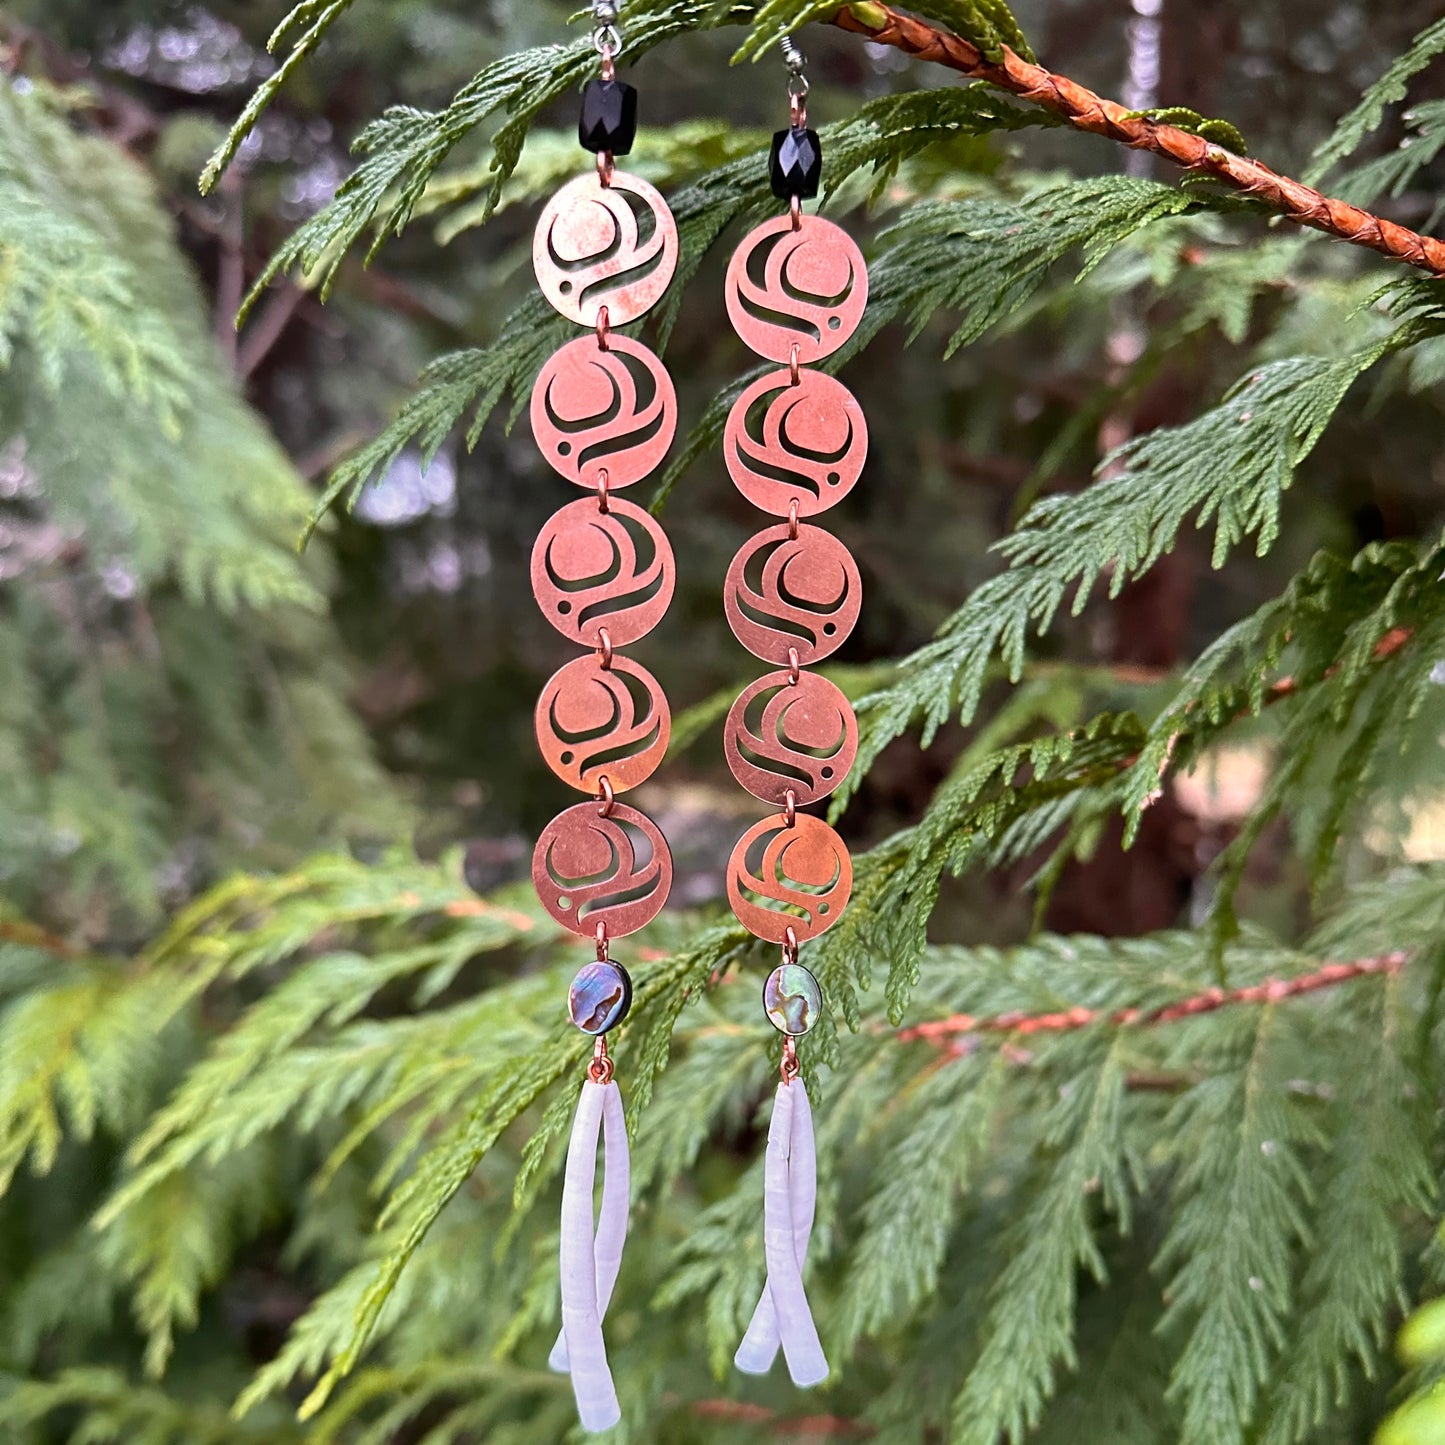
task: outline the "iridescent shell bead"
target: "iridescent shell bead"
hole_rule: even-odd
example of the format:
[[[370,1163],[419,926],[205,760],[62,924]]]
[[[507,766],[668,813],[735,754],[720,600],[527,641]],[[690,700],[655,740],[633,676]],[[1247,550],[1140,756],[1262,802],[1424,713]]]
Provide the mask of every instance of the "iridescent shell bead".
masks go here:
[[[569,991],[568,1008],[570,1019],[582,1031],[590,1035],[604,1034],[621,1023],[630,1008],[632,1000],[632,987],[629,975],[623,967],[611,962],[596,962],[585,965],[574,978]]]
[[[813,1029],[821,1015],[822,1003],[820,986],[810,971],[797,963],[788,963],[775,968],[766,981],[763,993],[764,1008],[770,1023],[784,1035],[799,1036]]]

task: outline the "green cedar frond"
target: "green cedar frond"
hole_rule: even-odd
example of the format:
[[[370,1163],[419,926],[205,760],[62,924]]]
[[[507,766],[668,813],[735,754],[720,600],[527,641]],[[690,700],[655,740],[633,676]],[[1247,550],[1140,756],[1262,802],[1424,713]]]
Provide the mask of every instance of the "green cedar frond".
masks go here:
[[[219,147],[207,162],[200,180],[201,194],[209,194],[225,172],[257,122],[293,73],[321,41],[327,29],[349,9],[354,0],[303,0],[277,24],[268,43],[268,49],[274,52],[292,30],[301,30],[284,61],[257,89]]]
[[[1407,1016],[1403,1004],[1404,976],[1387,980],[1360,1008],[1351,1026],[1366,1033],[1371,1050],[1352,1068],[1336,1110],[1340,1127],[1330,1142],[1328,1167],[1312,1229],[1313,1246],[1300,1289],[1303,1311],[1285,1346],[1282,1372],[1272,1384],[1260,1439],[1263,1445],[1292,1445],[1306,1440],[1350,1395],[1355,1365],[1369,1377],[1377,1371],[1387,1339],[1390,1313],[1403,1297],[1404,1251],[1400,1220],[1412,1213],[1424,1219],[1434,1208],[1438,1191],[1423,1118],[1429,1086],[1411,1068],[1403,1034]]]
[[[1257,535],[1257,552],[1265,552],[1277,536],[1279,500],[1356,377],[1380,356],[1380,347],[1341,358],[1295,357],[1266,364],[1243,378],[1216,408],[1184,426],[1160,429],[1126,444],[1101,464],[1095,484],[1079,494],[1048,497],[1033,506],[1017,529],[996,546],[1009,568],[980,587],[940,630],[936,639],[904,662],[898,682],[860,705],[866,724],[860,754],[864,771],[886,744],[922,717],[925,746],[955,712],[966,721],[975,714],[992,659],[1001,655],[1011,680],[1021,675],[1029,632],[1046,630],[1071,590],[1073,615],[1080,614],[1098,578],[1108,574],[1110,597],[1157,562],[1192,516],[1199,527],[1213,521],[1215,566],[1251,532]]]
[[[908,318],[915,338],[939,309],[962,312],[965,318],[947,344],[948,355],[1016,312],[1040,287],[1054,265],[1076,248],[1083,253],[1081,278],[1088,275],[1113,248],[1150,223],[1188,212],[1199,199],[1171,186],[1126,177],[1112,176],[1043,186],[1015,204],[983,199],[918,206],[879,237],[880,257],[871,269],[869,311],[851,355],[888,320]]]
[[[1285,1341],[1284,1325],[1294,1301],[1293,1254],[1308,1233],[1306,1207],[1313,1189],[1301,1155],[1324,1141],[1306,1100],[1289,1088],[1289,1059],[1278,1038],[1285,1028],[1277,1005],[1266,1004],[1253,1014],[1236,1017],[1218,1042],[1235,1055],[1237,1067],[1195,1084],[1179,1099],[1164,1127],[1178,1165],[1169,1231],[1156,1265],[1168,1274],[1167,1301],[1160,1328],[1184,1330],[1184,1342],[1171,1375],[1170,1395],[1182,1409],[1181,1445],[1243,1445],[1256,1410],[1260,1387]]]
[[[1361,100],[1337,125],[1331,137],[1317,149],[1304,179],[1309,184],[1316,184],[1336,164],[1354,152],[1359,146],[1381,123],[1387,108],[1405,98],[1410,80],[1424,69],[1439,55],[1445,52],[1445,18],[1432,23],[1417,35],[1409,47],[1363,95]]]
[[[1041,1158],[1026,1207],[1003,1244],[1009,1258],[994,1287],[991,1306],[981,1326],[982,1349],[954,1403],[951,1438],[963,1445],[993,1445],[1001,1435],[1018,1436],[1035,1426],[1055,1385],[1058,1366],[1075,1364],[1073,1336],[1078,1271],[1081,1266],[1103,1281],[1105,1264],[1095,1237],[1095,1196],[1125,1234],[1129,1231],[1131,1171],[1125,1134],[1125,1052],[1121,1036],[1100,1035],[1088,1048],[1071,1048],[1071,1078],[1040,1123]]]

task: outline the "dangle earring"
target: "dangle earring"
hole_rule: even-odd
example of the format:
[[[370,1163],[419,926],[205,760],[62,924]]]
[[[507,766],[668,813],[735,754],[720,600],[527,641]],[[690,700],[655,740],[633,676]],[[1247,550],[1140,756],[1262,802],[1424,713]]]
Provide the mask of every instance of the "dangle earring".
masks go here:
[[[567,480],[592,493],[554,513],[537,539],[530,568],[534,595],[546,617],[564,636],[592,652],[565,665],[546,685],[536,709],[536,732],[547,763],[563,781],[594,798],[564,811],[542,832],[533,857],[533,880],[544,907],[557,922],[595,943],[596,956],[572,981],[568,1003],[571,1021],[596,1040],[570,1138],[563,1189],[560,1254],[562,1329],[548,1363],[571,1376],[581,1423],[588,1432],[608,1429],[621,1419],[601,1326],[618,1274],[628,1221],[630,1182],[625,1121],[606,1038],[631,1007],[632,985],[625,969],[610,958],[610,943],[647,925],[663,907],[673,875],[669,848],[655,823],[615,797],[651,776],[666,752],[671,727],[667,700],[649,671],[613,652],[647,634],[666,612],[674,589],[674,560],[666,537],[647,511],[613,494],[647,476],[666,455],[676,428],[676,394],[662,363],[647,347],[611,331],[642,316],[663,296],[676,267],[679,237],[661,195],[644,180],[614,169],[614,156],[629,152],[636,129],[636,91],[615,78],[614,59],[621,47],[615,5],[597,0],[594,37],[602,69],[584,88],[578,139],[596,158],[596,170],[565,185],[544,208],[534,237],[534,269],[543,294],[561,314],[595,333],[568,342],[544,364],[531,396],[533,437],[549,464]],[[593,1198],[599,1135],[604,1139],[604,1194],[594,1229]]]
[[[855,398],[830,374],[805,368],[839,349],[857,329],[867,300],[866,268],[858,247],[837,225],[802,210],[801,202],[818,194],[822,157],[817,133],[807,128],[804,57],[786,40],[790,126],[774,136],[770,161],[771,189],[790,209],[749,233],[732,258],[726,280],[726,305],[736,333],[757,354],[783,365],[746,388],[730,411],[724,441],[726,465],[737,487],[760,510],[785,520],[758,533],[734,557],[725,582],[725,609],[735,636],[752,654],[780,668],[749,686],[732,706],[725,728],[725,750],[733,775],[751,794],[782,809],[745,832],[729,859],[727,884],[732,909],[753,935],[781,947],[781,961],[766,980],[763,1001],[767,1018],[784,1036],[781,1076],[770,1126],[765,1169],[764,1232],[767,1282],[734,1362],[745,1373],[765,1374],[781,1349],[795,1385],[812,1386],[826,1379],[828,1369],[801,1279],[815,1214],[816,1166],[811,1108],[799,1067],[795,1040],[815,1026],[823,1004],[817,979],[799,961],[799,946],[836,922],[849,900],[853,868],[845,845],[826,821],[798,810],[831,794],[853,766],[858,740],[854,710],[835,684],[804,669],[834,652],[851,632],[861,609],[861,582],[851,554],[830,533],[801,521],[831,508],[849,492],[861,473],[867,446],[867,425]]]

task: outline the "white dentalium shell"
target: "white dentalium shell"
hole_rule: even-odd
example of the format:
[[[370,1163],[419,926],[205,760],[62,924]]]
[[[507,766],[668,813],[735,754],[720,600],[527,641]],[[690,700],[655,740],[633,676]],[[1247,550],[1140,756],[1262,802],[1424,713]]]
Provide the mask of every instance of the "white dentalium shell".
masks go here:
[[[627,1227],[630,1190],[630,1166],[622,1102],[616,1085],[584,1082],[569,1144],[563,1192],[560,1255],[563,1328],[548,1360],[552,1369],[571,1374],[581,1425],[591,1433],[617,1425],[621,1415],[600,1327],[618,1276]],[[602,1202],[594,1236],[593,1200],[599,1132],[604,1135],[605,1167]]]
[[[765,1171],[764,1240],[768,1279],[734,1362],[744,1373],[763,1374],[769,1370],[781,1346],[794,1385],[807,1388],[825,1381],[829,1372],[801,1280],[816,1209],[816,1153],[810,1103],[801,1078],[778,1087],[769,1134]]]

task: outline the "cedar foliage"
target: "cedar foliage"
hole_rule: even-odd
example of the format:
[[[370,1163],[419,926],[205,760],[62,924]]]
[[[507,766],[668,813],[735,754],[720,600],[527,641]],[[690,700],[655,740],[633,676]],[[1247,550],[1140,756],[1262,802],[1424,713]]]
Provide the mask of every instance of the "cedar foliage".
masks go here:
[[[963,722],[969,739],[917,820],[859,856],[853,909],[808,952],[832,1012],[803,1050],[819,1099],[820,1209],[808,1284],[836,1372],[818,1406],[879,1442],[1101,1439],[1119,1445],[1276,1445],[1367,1438],[1386,1410],[1391,1338],[1404,1310],[1436,1288],[1445,870],[1392,853],[1366,866],[1347,841],[1372,830],[1395,839],[1417,793],[1439,786],[1436,669],[1445,651],[1445,540],[1375,542],[1353,556],[1324,550],[1182,670],[1150,684],[1037,660],[1035,638],[1151,569],[1189,527],[1210,531],[1213,562],[1280,543],[1287,494],[1351,397],[1431,384],[1428,358],[1445,334],[1443,283],[1395,276],[1318,238],[1266,238],[1246,206],[1210,188],[1120,177],[1047,178],[944,165],[979,139],[1051,121],[971,85],[873,99],[825,131],[832,205],[870,233],[873,303],[844,364],[892,322],[945,356],[1050,307],[1063,314],[1141,289],[1178,299],[1155,346],[1215,327],[1241,350],[1242,374],[1187,421],[1127,441],[1082,490],[1040,496],[997,550],[1000,566],[912,657],[847,675],[865,730],[856,788],[887,744]],[[522,889],[471,896],[455,856],[429,863],[401,850],[375,860],[325,853],[284,872],[234,874],[128,959],[68,947],[15,913],[0,923],[0,1212],[26,1247],[5,1293],[0,1428],[15,1441],[304,1442],[308,1445],[562,1440],[574,1428],[567,1384],[539,1367],[556,1322],[555,1207],[566,1132],[588,1043],[556,1021],[576,953]],[[300,489],[207,365],[189,297],[161,289],[163,234],[133,178],[116,174],[112,214],[73,214],[45,161],[83,143],[41,99],[0,98],[0,159],[19,206],[3,207],[3,336],[26,441],[58,437],[56,386],[82,387],[97,427],[142,407],[177,454],[145,452],[150,486],[179,489],[200,447],[208,460],[186,531],[136,553],[182,609],[207,608],[204,644],[330,651],[313,633],[265,630],[278,609],[295,629],[317,586],[278,543],[302,528]],[[752,1417],[698,1406],[735,1390],[727,1366],[762,1279],[756,1125],[777,1055],[754,1000],[763,953],[719,913],[667,916],[645,936],[633,1011],[615,1046],[636,1142],[636,1220],[608,1329],[629,1440],[753,1439]],[[452,236],[555,185],[561,141],[528,131],[595,63],[580,40],[498,60],[439,111],[389,111],[363,132],[356,172],[271,262],[329,289],[353,247],[374,251],[421,214]],[[933,943],[928,923],[947,879],[985,869],[1026,869],[1042,909],[1070,859],[1090,856],[1116,824],[1130,841],[1163,786],[1243,738],[1273,758],[1266,785],[1217,865],[1207,917],[1132,941],[1037,933],[1008,949]],[[487,346],[438,358],[392,427],[333,474],[321,507],[352,497],[414,441],[431,454],[460,425],[473,443],[499,408],[511,420],[561,330],[528,298]],[[182,1351],[214,1329],[215,1290],[259,1238],[317,1284],[276,1355],[252,1374],[229,1357],[198,1391],[171,1387]],[[758,148],[697,125],[644,152],[649,174],[672,190],[687,282],[729,227],[768,210]],[[637,0],[625,18],[632,53],[740,23],[744,59],[831,5]],[[1247,864],[1269,826],[1281,818],[1313,894],[1311,917],[1280,928],[1239,915]],[[291,50],[206,170],[216,182],[262,109],[349,8],[345,0],[305,0],[276,35]],[[1345,120],[1318,163],[1344,165],[1445,40],[1434,26]],[[1160,1022],[1149,1016],[1189,999],[1398,953],[1404,961],[1298,997],[1279,990]],[[921,6],[992,51],[1027,47],[1002,3]],[[1444,131],[1422,106],[1409,144],[1354,169],[1359,188],[1398,188]],[[659,487],[659,506],[715,442],[733,387],[706,410]],[[19,757],[30,685],[23,657],[5,660],[5,749]],[[50,487],[77,510],[95,502],[94,480],[36,452]],[[1386,1424],[1382,1440],[1426,1442],[1438,1407],[1424,1394]],[[960,1014],[984,1021],[943,1049],[894,1026]],[[144,1342],[134,1370],[90,1359],[126,1328]],[[1427,1311],[1406,1340],[1426,1382],[1440,1327]],[[785,1421],[803,1408],[776,1379],[754,1396]],[[137,486],[123,435],[112,450],[116,496]],[[481,134],[488,159],[446,169],[457,146]],[[1073,1014],[1068,1027],[1021,1032],[1012,1017]],[[710,704],[677,731],[684,747],[718,716]],[[731,1147],[752,1161],[719,1175],[708,1160]],[[124,822],[116,786],[94,805]]]

